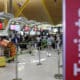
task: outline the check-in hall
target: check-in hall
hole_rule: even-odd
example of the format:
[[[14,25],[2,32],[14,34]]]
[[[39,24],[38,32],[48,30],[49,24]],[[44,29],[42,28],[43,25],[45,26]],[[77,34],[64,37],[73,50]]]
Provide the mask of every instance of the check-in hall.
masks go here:
[[[80,34],[80,7],[80,1],[78,0],[73,1],[71,0],[0,0],[0,80],[80,80],[79,74],[80,76],[80,68],[79,70],[80,63],[80,59],[79,61],[80,55],[80,38],[79,40]]]

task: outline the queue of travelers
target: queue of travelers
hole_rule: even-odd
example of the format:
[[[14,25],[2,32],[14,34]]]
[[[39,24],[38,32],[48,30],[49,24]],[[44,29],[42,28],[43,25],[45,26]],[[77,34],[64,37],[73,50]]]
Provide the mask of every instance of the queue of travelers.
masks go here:
[[[51,56],[50,50],[53,49],[60,49],[62,45],[62,35],[58,34],[54,35],[47,34],[49,35],[37,35],[33,36],[27,35],[26,34],[22,35],[15,33],[17,34],[13,34],[8,37],[3,38],[3,41],[6,41],[7,43],[5,47],[8,46],[8,43],[14,45],[11,47],[11,45],[9,47],[11,51],[11,55],[9,56],[14,56],[16,52],[17,49],[17,52],[19,47],[21,50],[21,51],[32,47],[32,46],[36,48],[37,50],[41,50],[45,48],[47,48],[47,56]],[[31,50],[31,48],[29,52],[31,54],[32,53]],[[30,47],[27,46],[31,45],[30,46]],[[12,50],[13,49],[14,49],[16,50]],[[15,48],[16,45],[16,49]]]

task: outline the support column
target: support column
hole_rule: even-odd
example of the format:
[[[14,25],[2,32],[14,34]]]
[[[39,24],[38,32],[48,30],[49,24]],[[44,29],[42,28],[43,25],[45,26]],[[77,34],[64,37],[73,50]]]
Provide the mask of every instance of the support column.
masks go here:
[[[10,11],[9,9],[10,13],[13,13],[13,0],[9,0],[9,7]]]
[[[8,6],[7,1],[8,0],[4,0],[4,12],[7,13],[8,12],[7,8],[8,10],[7,6],[8,8],[7,4]]]

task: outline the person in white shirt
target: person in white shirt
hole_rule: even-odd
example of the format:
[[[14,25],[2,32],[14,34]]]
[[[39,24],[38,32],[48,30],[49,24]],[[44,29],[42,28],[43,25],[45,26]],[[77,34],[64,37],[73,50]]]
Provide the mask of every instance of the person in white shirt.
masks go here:
[[[48,34],[47,41],[47,46],[48,50],[47,48],[48,52],[47,50],[47,56],[50,57],[51,55],[50,51],[52,48],[53,38],[49,35]]]
[[[60,47],[61,40],[59,35],[57,35],[56,38],[56,49],[58,49],[59,51]]]

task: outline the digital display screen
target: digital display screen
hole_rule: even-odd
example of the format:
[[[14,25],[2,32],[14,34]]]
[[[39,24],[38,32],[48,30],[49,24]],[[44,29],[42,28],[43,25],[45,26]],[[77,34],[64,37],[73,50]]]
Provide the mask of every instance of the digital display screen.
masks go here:
[[[10,25],[10,30],[15,30],[15,25]]]
[[[10,25],[10,30],[20,31],[21,27],[20,29],[20,25]]]
[[[20,25],[15,25],[15,31],[20,31],[21,30]]]

